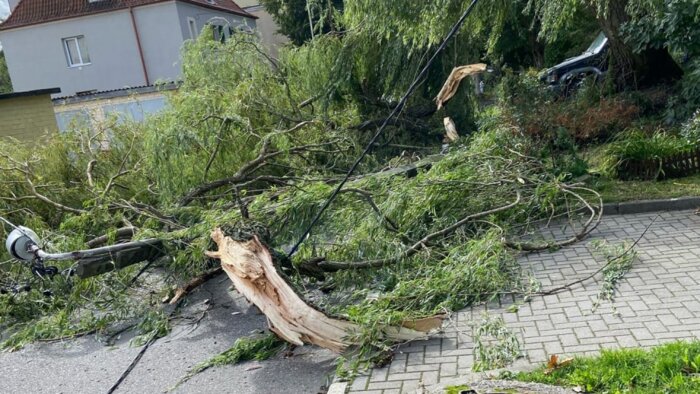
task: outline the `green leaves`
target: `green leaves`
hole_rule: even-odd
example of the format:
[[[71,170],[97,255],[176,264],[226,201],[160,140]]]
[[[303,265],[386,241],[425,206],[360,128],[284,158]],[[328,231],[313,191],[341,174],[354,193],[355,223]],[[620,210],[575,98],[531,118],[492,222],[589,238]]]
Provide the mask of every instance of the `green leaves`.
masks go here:
[[[648,47],[657,48],[669,48],[672,52],[686,56],[694,56],[700,53],[700,8],[697,0],[669,0],[665,1],[643,0],[629,1],[628,9],[632,19],[622,28],[627,40],[634,45],[635,50],[639,52]]]
[[[5,58],[4,52],[0,49],[0,93],[8,93],[12,91],[12,86]]]
[[[571,365],[554,371],[550,374],[544,374],[544,368],[528,373],[518,373],[516,380],[530,381],[568,386],[580,386],[585,388],[586,392],[630,392],[643,394],[668,393],[691,393],[700,391],[700,381],[695,374],[697,364],[700,360],[700,342],[676,342],[663,345],[647,350],[640,349],[604,350],[599,357],[575,359]]]
[[[520,342],[516,335],[509,329],[506,326],[502,317],[492,317],[487,314],[485,314],[476,326],[474,333],[474,371],[486,371],[504,367],[511,363],[522,355],[522,351]]]
[[[591,245],[595,252],[606,259],[605,266],[602,271],[603,275],[603,279],[598,293],[592,307],[592,312],[596,311],[603,301],[613,302],[616,285],[632,267],[637,258],[637,252],[633,250],[631,245],[627,242],[615,245],[610,245],[603,241],[593,241]],[[614,303],[612,306],[613,314],[617,313]]]
[[[178,386],[200,373],[210,368],[218,366],[233,365],[246,361],[255,360],[260,361],[268,359],[280,352],[284,342],[271,333],[263,336],[243,337],[236,340],[231,348],[208,360],[198,364],[170,390],[174,390]]]

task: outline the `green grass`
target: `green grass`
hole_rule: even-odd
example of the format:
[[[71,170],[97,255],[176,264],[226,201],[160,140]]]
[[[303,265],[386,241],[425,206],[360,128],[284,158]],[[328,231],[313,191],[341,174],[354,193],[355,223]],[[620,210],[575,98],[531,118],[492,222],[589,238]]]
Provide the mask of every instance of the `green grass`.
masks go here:
[[[630,201],[635,200],[658,199],[694,196],[700,196],[700,175],[695,175],[690,177],[657,181],[626,181],[614,180],[602,177],[591,182],[591,186],[599,192],[605,203]]]
[[[689,177],[656,181],[624,181],[613,179],[607,176],[603,175],[588,182],[590,186],[599,192],[606,203],[622,202],[636,200],[673,198],[693,196],[700,196],[700,174]],[[600,173],[605,159],[605,152],[608,145],[604,144],[596,147],[590,147],[582,151],[582,158],[586,161],[593,172]]]
[[[649,350],[635,349],[604,351],[600,356],[592,358],[578,358],[570,365],[555,371],[548,375],[544,373],[546,367],[530,372],[517,374],[515,380],[564,386],[579,386],[587,392],[594,393],[633,393],[637,394],[676,393],[700,393],[700,341],[693,342],[676,342],[660,346]]]
[[[451,386],[445,387],[445,391],[444,394],[458,394],[462,392],[462,391],[466,391],[470,389],[470,387],[466,385],[462,385],[458,386]]]

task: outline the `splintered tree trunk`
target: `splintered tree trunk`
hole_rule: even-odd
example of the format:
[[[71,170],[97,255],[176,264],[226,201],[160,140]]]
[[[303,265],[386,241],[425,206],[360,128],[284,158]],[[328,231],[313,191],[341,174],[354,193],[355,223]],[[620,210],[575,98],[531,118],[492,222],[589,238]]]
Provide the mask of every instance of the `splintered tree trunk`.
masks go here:
[[[651,86],[658,83],[678,80],[684,72],[671,56],[666,48],[648,48],[640,53],[635,53],[629,45],[624,42],[619,28],[630,19],[626,9],[629,0],[611,0],[608,4],[607,12],[598,18],[599,25],[609,39],[612,76],[618,88],[632,87],[637,88]]]
[[[349,334],[358,330],[358,326],[349,321],[331,318],[305,303],[299,296],[278,273],[275,267],[269,250],[255,237],[249,241],[241,242],[226,236],[219,228],[212,233],[212,238],[218,246],[218,252],[207,252],[207,256],[221,260],[223,268],[238,291],[254,304],[266,315],[270,329],[281,338],[295,345],[312,344],[340,353],[353,344],[348,338]],[[401,327],[388,327],[385,331],[387,338],[399,341],[411,340],[425,337],[426,333],[440,327],[443,319],[438,316],[422,320],[407,322]]]

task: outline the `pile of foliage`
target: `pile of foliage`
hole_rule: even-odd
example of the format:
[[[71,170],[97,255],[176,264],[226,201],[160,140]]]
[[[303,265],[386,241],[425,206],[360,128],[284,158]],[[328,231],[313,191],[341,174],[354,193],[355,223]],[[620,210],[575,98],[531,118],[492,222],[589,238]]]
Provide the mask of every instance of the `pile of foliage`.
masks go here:
[[[106,234],[113,241],[116,229],[126,226],[136,229],[135,239],[162,238],[170,258],[148,268],[161,273],[163,280],[150,296],[131,301],[140,291],[137,278],[143,265],[85,280],[58,275],[23,293],[0,295],[0,303],[6,347],[16,347],[32,340],[57,338],[107,329],[116,321],[134,319],[148,336],[167,334],[167,316],[159,311],[159,299],[173,287],[207,271],[214,264],[203,256],[210,246],[209,233],[216,226],[263,228],[265,241],[272,249],[283,250],[296,241],[369,137],[358,128],[363,110],[361,102],[339,98],[344,85],[337,85],[333,95],[309,107],[300,103],[322,89],[319,74],[309,75],[307,67],[333,71],[335,38],[320,39],[306,47],[283,52],[280,59],[271,59],[251,37],[240,35],[223,44],[204,38],[184,51],[184,83],[165,112],[140,125],[115,118],[96,129],[78,129],[66,134],[52,135],[36,147],[7,142],[0,150],[2,174],[2,216],[38,231],[48,251],[85,249],[90,240]],[[408,130],[396,127],[383,147],[364,163],[301,248],[287,271],[291,283],[329,313],[344,316],[363,327],[354,337],[363,361],[390,347],[382,330],[402,320],[453,311],[503,291],[526,291],[514,257],[514,249],[549,245],[517,242],[522,229],[515,226],[561,213],[559,208],[583,206],[588,191],[566,186],[551,170],[552,163],[540,160],[539,146],[513,132],[494,118],[483,118],[482,131],[452,147],[452,151],[412,177],[385,174],[379,158],[396,154],[392,143]],[[12,262],[2,269],[7,282],[22,283],[31,275],[26,267]],[[404,155],[388,164],[396,167],[417,160],[415,155]],[[70,268],[72,261],[59,265],[61,270]]]

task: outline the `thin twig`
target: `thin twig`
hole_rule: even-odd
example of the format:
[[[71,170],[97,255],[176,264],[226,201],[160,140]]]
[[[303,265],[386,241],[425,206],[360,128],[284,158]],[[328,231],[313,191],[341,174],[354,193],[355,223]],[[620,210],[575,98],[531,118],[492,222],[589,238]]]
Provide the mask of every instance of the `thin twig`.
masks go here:
[[[314,266],[328,272],[332,272],[344,269],[363,268],[373,268],[395,263],[401,260],[412,256],[424,249],[434,240],[440,238],[444,238],[469,222],[500,212],[508,210],[518,205],[521,200],[521,195],[520,191],[516,190],[517,195],[515,201],[503,206],[489,210],[469,215],[449,226],[443,229],[427,235],[410,247],[393,257],[375,260],[350,262],[334,262],[315,259],[301,265],[313,272]]]
[[[559,187],[565,193],[571,195],[578,199],[590,213],[589,218],[580,231],[572,237],[562,241],[549,242],[541,244],[527,243],[522,242],[506,241],[506,246],[515,249],[523,251],[538,251],[567,246],[576,243],[583,239],[596,229],[602,220],[603,205],[602,198],[599,193],[587,188],[562,185]],[[594,194],[599,199],[599,207],[596,211],[586,200],[572,190],[583,190]]]
[[[178,303],[182,299],[190,292],[196,288],[200,286],[219,274],[223,271],[222,267],[219,267],[212,269],[197,277],[193,279],[183,286],[177,289],[174,296],[168,303],[172,305]]]
[[[386,228],[393,232],[399,232],[399,227],[394,221],[384,214],[381,211],[372,198],[371,193],[360,189],[352,188],[344,188],[340,193],[352,192],[357,194],[363,198],[377,214],[384,222]]]
[[[578,284],[582,283],[591,279],[611,265],[624,257],[632,251],[644,237],[648,231],[659,217],[661,215],[657,215],[649,224],[642,233],[633,244],[628,247],[623,253],[611,259],[603,266],[591,274],[585,277],[562,286],[551,289],[544,291],[533,293],[535,295],[550,295],[555,294],[568,289]]]

